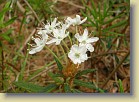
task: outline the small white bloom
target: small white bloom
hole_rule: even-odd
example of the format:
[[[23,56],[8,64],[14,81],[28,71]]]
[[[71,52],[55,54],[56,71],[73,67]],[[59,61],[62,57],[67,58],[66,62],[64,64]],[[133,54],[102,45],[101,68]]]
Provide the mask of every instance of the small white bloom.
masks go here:
[[[77,33],[76,35],[75,33],[75,38],[77,38],[77,40],[81,43],[78,45],[82,46],[86,46],[87,49],[91,52],[95,51],[94,50],[94,47],[90,44],[93,43],[99,40],[99,38],[97,37],[93,37],[89,38],[88,35],[88,31],[89,30],[85,29],[83,35],[81,36]]]
[[[55,28],[61,24],[61,22],[58,22],[57,24],[57,18],[54,18],[53,23],[52,21],[50,25],[49,21],[45,26],[45,30],[46,28],[47,33],[52,33]]]
[[[79,63],[83,62],[88,59],[86,52],[87,50],[85,46],[79,46],[75,44],[74,45],[73,44],[69,53],[68,52],[68,57],[72,60],[74,64],[81,64]]]
[[[87,20],[87,17],[85,17],[82,21],[80,15],[76,15],[76,17],[72,19],[73,18],[69,17],[66,19],[66,23],[70,26],[71,25],[76,26],[74,25],[79,25],[83,23]]]
[[[59,45],[64,38],[68,36],[69,32],[66,32],[67,27],[66,26],[64,23],[62,26],[62,28],[56,29],[53,30],[53,34],[54,38],[53,38],[49,41],[45,44],[47,44],[56,43],[54,44]]]
[[[33,39],[36,44],[37,45],[31,46],[33,47],[29,52],[29,54],[34,54],[41,51],[45,45],[48,38],[48,35],[47,35],[45,30],[41,30],[37,33],[41,35],[41,38],[33,38]],[[39,35],[39,37],[40,37],[40,36]]]

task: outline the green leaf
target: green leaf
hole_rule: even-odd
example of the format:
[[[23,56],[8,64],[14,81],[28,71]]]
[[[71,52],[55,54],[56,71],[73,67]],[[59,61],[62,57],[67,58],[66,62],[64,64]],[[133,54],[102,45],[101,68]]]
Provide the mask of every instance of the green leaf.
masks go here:
[[[118,18],[122,17],[123,16],[125,15],[123,14],[118,14],[120,15],[116,16],[113,18],[103,22],[102,24],[104,25],[112,22]]]
[[[5,13],[9,10],[11,9],[10,6],[11,1],[10,1],[8,2],[7,2],[2,10],[1,12],[0,10],[0,29],[3,25],[3,22]]]
[[[104,19],[107,15],[107,9],[106,2],[104,2],[103,11],[103,13]]]
[[[54,59],[56,62],[59,70],[62,71],[63,67],[63,66],[60,61],[60,60],[54,52],[46,46],[46,47],[51,53],[54,57]]]
[[[124,93],[124,90],[121,79],[119,79],[118,82],[119,83],[120,93]]]
[[[49,93],[56,89],[58,86],[59,85],[54,84],[50,84],[48,85],[45,87],[44,87],[43,91],[40,92],[42,92]]]
[[[54,60],[56,61],[59,71],[62,71],[63,67],[60,61],[54,56]]]
[[[97,17],[97,11],[93,0],[91,0],[91,3],[95,14]]]
[[[27,79],[26,81],[28,81],[32,80],[33,77],[37,75],[45,69],[46,68],[44,68],[36,70],[33,74],[30,74],[30,75]]]
[[[81,71],[77,73],[75,77],[78,77],[82,75],[87,75],[85,74],[91,73],[97,71],[94,69],[87,69],[82,71]]]
[[[71,93],[71,91],[70,87],[68,83],[64,83],[64,91],[67,93]]]
[[[109,30],[113,28],[119,27],[128,23],[127,20],[122,20],[122,21],[115,24],[111,26],[104,29],[103,31]]]
[[[74,84],[78,85],[76,86],[81,86],[86,87],[92,89],[94,89],[102,93],[104,93],[104,91],[102,89],[98,88],[97,87],[92,84],[94,83],[86,82],[76,79],[74,79]]]
[[[96,12],[94,12],[94,10],[87,6],[86,6],[93,16],[96,21],[97,17]]]
[[[7,8],[3,9],[0,13],[0,27],[1,27],[3,23],[4,15],[9,9],[10,8]]]
[[[4,39],[9,42],[12,42],[12,38],[8,35],[10,35],[12,31],[12,29],[10,29],[4,33],[0,34],[0,36]]]
[[[28,56],[29,53],[27,53],[25,57],[24,61],[21,66],[21,69],[18,80],[21,81],[23,80],[24,72],[26,67]]]
[[[20,88],[22,88],[28,91],[35,92],[42,92],[44,89],[44,87],[36,85],[31,83],[26,82],[22,82],[18,81],[20,82],[14,82],[14,86],[15,85]]]
[[[6,35],[6,36],[10,35],[13,29],[9,29],[5,32],[0,34],[0,36]]]
[[[46,92],[48,93],[52,91],[57,88],[57,85],[55,84],[50,84],[45,87],[43,87],[38,85],[32,84],[34,83],[23,82],[19,81],[21,82],[14,82],[14,86],[15,84],[17,87],[22,88],[28,91],[33,92],[39,93]]]
[[[17,17],[14,17],[12,18],[6,22],[4,23],[4,27],[5,27],[13,23]]]
[[[64,80],[62,77],[58,77],[54,74],[51,72],[49,72],[48,74],[57,84],[61,84],[65,81]]]
[[[125,36],[125,34],[117,33],[118,32],[113,32],[108,30],[104,30],[104,34],[105,32],[111,34],[110,37],[112,35],[121,36]],[[105,37],[105,34],[104,35]]]
[[[93,84],[89,82],[85,82],[77,79],[74,79],[74,84],[77,84],[75,85],[86,87],[92,89],[96,89],[96,88]]]

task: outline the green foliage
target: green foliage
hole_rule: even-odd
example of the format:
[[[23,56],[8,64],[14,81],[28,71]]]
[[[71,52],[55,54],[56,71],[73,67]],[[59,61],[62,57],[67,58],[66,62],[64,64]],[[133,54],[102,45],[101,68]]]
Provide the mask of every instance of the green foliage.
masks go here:
[[[94,69],[85,69],[87,70],[80,71],[77,73],[75,77],[78,77],[82,75],[87,75],[85,74],[91,73],[97,71]]]
[[[37,14],[40,14],[38,15],[42,18],[43,16],[45,19],[51,15],[55,13],[55,12],[52,8],[52,7],[54,4],[54,3],[49,1],[43,0],[28,0],[29,3],[33,8]],[[40,13],[41,12],[43,13]]]
[[[79,80],[75,79],[74,81],[74,85],[75,84],[78,86],[82,86],[87,88],[94,89],[102,93],[103,93],[105,92],[101,89],[96,87],[93,83],[87,82],[86,82]]]
[[[54,56],[54,58],[57,64],[59,71],[62,71],[63,67],[60,61],[57,57]]]
[[[11,2],[9,1],[5,4],[4,8],[0,11],[0,29],[1,29],[5,28],[11,24],[15,21],[17,17],[14,17],[10,19],[7,21],[4,20],[5,14],[10,10],[11,10],[10,6]],[[13,39],[9,36],[11,34],[12,30],[13,29],[8,29],[7,31],[1,34],[0,33],[0,38],[1,38],[9,42],[9,43],[13,43]],[[1,41],[0,41],[1,43],[3,42]]]
[[[14,82],[14,85],[18,86],[17,87],[25,89],[27,91],[31,92],[40,93],[44,92],[47,93],[51,92],[57,88],[57,85],[53,84],[50,84],[44,87],[36,85],[32,83],[25,82],[21,81],[17,82]]]
[[[125,1],[125,4],[127,4],[125,8],[128,8],[124,11],[126,12],[122,12],[119,2],[115,1],[112,2],[109,0],[105,0],[100,4],[99,2],[96,6],[93,1],[94,0],[91,0],[92,5],[91,6],[90,8],[88,5],[87,6],[84,0],[82,0],[83,4],[86,7],[86,11],[81,10],[82,15],[88,18],[89,19],[87,19],[89,23],[83,26],[90,26],[95,27],[98,32],[98,36],[101,32],[101,36],[106,36],[104,35],[108,33],[110,35],[112,34],[114,36],[123,36],[125,35],[120,33],[120,32],[121,31],[116,29],[119,29],[119,27],[124,26],[125,26],[129,23],[128,18],[125,18],[125,16],[126,14],[129,15],[129,3],[128,1],[130,0]],[[118,12],[116,8],[112,8],[115,7],[115,2],[117,3],[117,8],[119,8],[120,9],[120,13]],[[122,19],[118,22],[114,23],[113,22],[120,19]],[[105,26],[105,28],[102,28],[102,26]],[[118,31],[117,32],[112,30],[116,30]],[[99,6],[101,5],[103,4],[103,6]],[[114,16],[112,15],[115,14]],[[122,20],[123,19],[124,17],[124,20]],[[112,33],[109,33],[110,32]]]
[[[124,90],[121,79],[118,80],[118,81],[120,93],[124,93]]]
[[[49,77],[51,77],[55,82],[55,83],[60,85],[61,83],[62,85],[64,81],[60,74],[54,74],[50,72],[48,73]]]
[[[71,91],[70,87],[68,83],[64,83],[64,92],[69,93],[71,93]]]
[[[24,61],[21,66],[21,69],[18,80],[21,81],[23,80],[23,78],[26,66],[28,57],[28,52],[25,57]]]

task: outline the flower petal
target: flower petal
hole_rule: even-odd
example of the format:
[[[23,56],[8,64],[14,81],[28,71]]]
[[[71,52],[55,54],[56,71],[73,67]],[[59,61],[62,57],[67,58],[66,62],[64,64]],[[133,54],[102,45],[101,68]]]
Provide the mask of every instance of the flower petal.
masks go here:
[[[76,24],[79,25],[81,21],[80,15],[76,15]]]
[[[86,40],[88,37],[88,32],[87,27],[84,31],[83,36],[84,39]]]
[[[58,45],[60,44],[62,39],[57,39],[55,44]]]
[[[85,54],[87,50],[86,47],[87,46],[81,46],[79,43],[79,50],[80,48],[79,52],[83,54]]]
[[[97,37],[92,37],[87,39],[87,43],[91,43],[96,42],[100,39]]]
[[[71,50],[75,53],[79,51],[79,49],[78,45],[74,44],[73,46],[72,44]]]
[[[88,59],[88,58],[87,54],[82,54],[80,58],[81,62],[83,62]]]
[[[51,24],[52,27],[55,27],[57,19],[58,18],[54,18],[53,22]]]
[[[59,36],[59,29],[54,29],[53,32],[55,38],[58,38]]]
[[[80,38],[81,40],[81,37],[78,32],[76,35],[75,33],[75,38],[79,41]]]
[[[45,43],[47,44],[50,44],[56,42],[58,40],[54,38],[49,41]]]
[[[34,54],[41,51],[42,50],[44,46],[39,46],[35,48],[32,48],[29,52],[29,54]]]
[[[40,47],[40,43],[42,41],[38,38],[35,38],[34,41],[38,47],[39,45]]]
[[[85,17],[80,23],[80,24],[84,23],[87,19],[87,17]]]
[[[90,52],[93,52],[94,51],[94,47],[90,44],[87,44],[86,47]]]

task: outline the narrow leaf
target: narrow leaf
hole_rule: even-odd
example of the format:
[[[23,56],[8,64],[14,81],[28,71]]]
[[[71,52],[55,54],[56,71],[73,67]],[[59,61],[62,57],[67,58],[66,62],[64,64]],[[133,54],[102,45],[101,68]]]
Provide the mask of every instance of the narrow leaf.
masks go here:
[[[60,61],[54,56],[54,58],[57,64],[59,70],[62,71],[63,67]]]
[[[64,91],[67,93],[71,93],[71,91],[70,87],[68,83],[64,83]]]
[[[44,90],[44,87],[36,85],[31,83],[25,82],[14,82],[14,86],[15,85],[20,88],[22,88],[28,91],[35,92],[40,92]]]
[[[48,74],[57,84],[61,84],[65,81],[61,78],[63,77],[59,77],[55,76],[52,72],[49,72]]]
[[[50,84],[45,87],[43,87],[38,85],[32,84],[34,83],[22,82],[14,82],[14,86],[15,85],[20,88],[22,88],[28,91],[33,92],[39,93],[46,92],[48,93],[52,91],[57,88],[57,85],[55,84]]]
[[[104,93],[104,91],[102,89],[98,88],[97,87],[93,85],[93,83],[81,81],[81,80],[74,79],[74,84],[78,85],[76,86],[81,86],[86,87],[92,89],[94,89],[102,93]]]
[[[82,75],[87,75],[85,74],[91,73],[97,71],[94,69],[87,69],[82,71],[81,71],[77,73],[75,77],[78,77]]]
[[[122,20],[122,21],[115,24],[111,26],[104,29],[105,30],[109,30],[113,28],[119,27],[125,24],[127,24],[127,20]]]
[[[120,93],[124,93],[124,90],[123,85],[121,79],[118,80],[120,91]]]
[[[40,92],[42,92],[49,93],[56,89],[58,86],[55,84],[51,84],[47,85],[46,87],[44,87],[43,91]]]
[[[12,18],[6,22],[4,23],[4,27],[5,27],[13,23],[17,17],[14,17]]]

